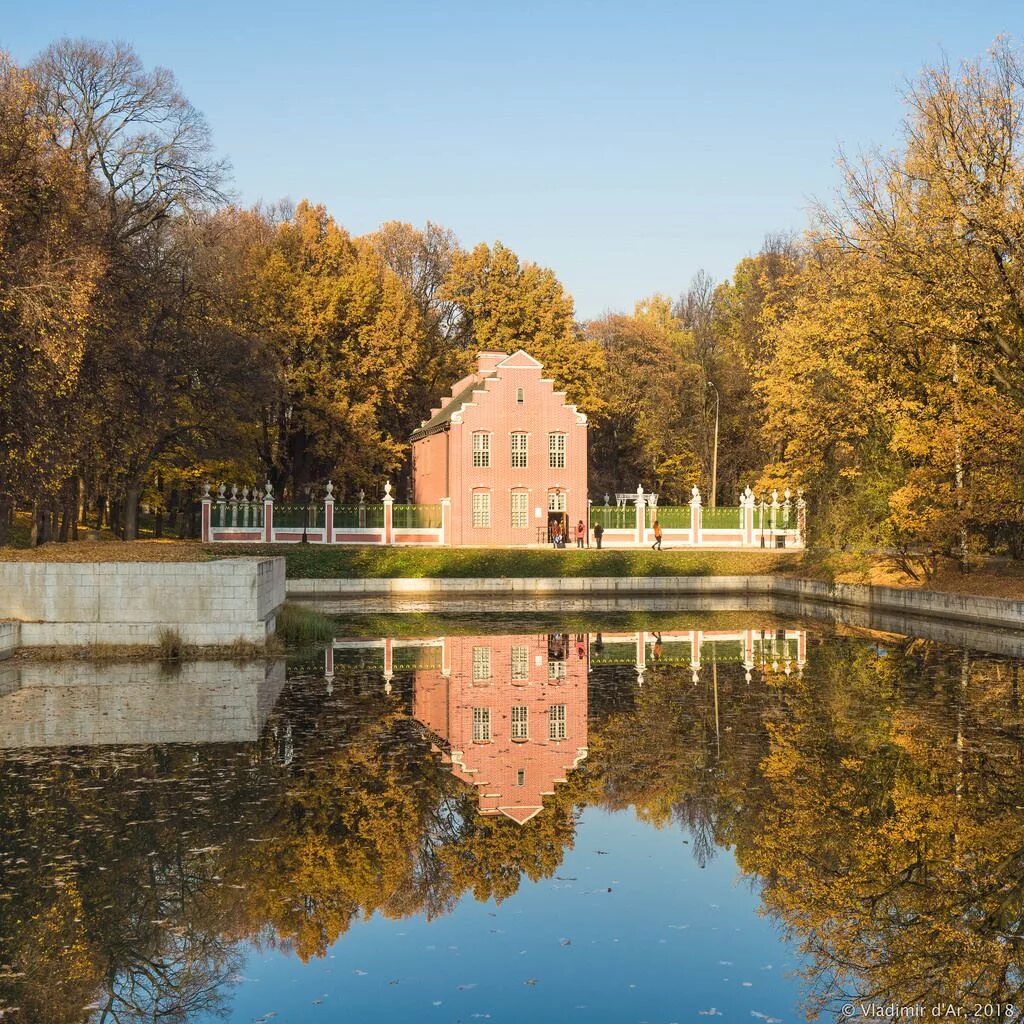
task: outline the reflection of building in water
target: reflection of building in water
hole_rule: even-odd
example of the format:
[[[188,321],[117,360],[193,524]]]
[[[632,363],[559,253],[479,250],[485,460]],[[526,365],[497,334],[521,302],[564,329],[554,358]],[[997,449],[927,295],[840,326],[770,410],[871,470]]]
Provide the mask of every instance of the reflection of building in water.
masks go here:
[[[193,744],[255,742],[285,683],[285,661],[257,661],[240,664],[200,661],[184,663],[170,670],[158,663],[34,662],[0,666],[0,749],[43,747],[125,745],[180,743]]]
[[[399,641],[388,639],[365,645],[382,648],[384,685],[390,687],[396,668],[414,668],[413,716],[432,733],[435,744],[458,778],[477,788],[480,813],[491,815],[503,814],[522,824],[542,810],[543,800],[587,756],[588,638],[586,634],[445,637],[432,640]],[[328,648],[327,675],[333,674],[335,650]],[[334,648],[363,646],[359,643],[338,642]]]
[[[481,814],[503,814],[522,823],[541,811],[544,799],[587,755],[588,675],[594,666],[632,665],[642,686],[646,674],[659,665],[686,666],[698,682],[703,665],[734,663],[743,667],[748,683],[754,671],[801,672],[806,660],[806,631],[745,629],[728,631],[649,631],[584,634],[555,633],[546,635],[440,637],[425,639],[336,640],[326,651],[325,672],[330,681],[338,655],[379,666],[385,689],[390,693],[396,672],[414,673],[413,716],[428,729],[456,775],[477,789]]]
[[[801,673],[806,660],[807,646],[806,630],[780,629],[775,630],[751,629],[727,631],[640,631],[628,633],[602,633],[595,636],[591,645],[591,663],[595,666],[634,663],[640,684],[649,669],[660,664],[690,667],[695,683],[705,662],[717,664],[735,663],[742,664],[749,683],[754,669]]]
[[[477,788],[481,814],[504,814],[521,824],[541,811],[544,799],[587,755],[587,636],[550,635],[450,637],[445,639],[441,667],[416,671],[414,716],[432,732],[456,775]]]

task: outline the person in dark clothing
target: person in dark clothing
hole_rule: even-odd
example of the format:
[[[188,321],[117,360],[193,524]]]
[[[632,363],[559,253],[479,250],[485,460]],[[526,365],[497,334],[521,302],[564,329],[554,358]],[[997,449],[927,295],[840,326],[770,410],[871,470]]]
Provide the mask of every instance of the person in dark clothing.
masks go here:
[[[604,531],[603,525],[599,522],[592,528],[597,549],[601,549],[602,545],[602,539]]]
[[[655,540],[652,546],[652,550],[656,549],[661,551],[663,532],[659,520],[655,519],[653,525]]]

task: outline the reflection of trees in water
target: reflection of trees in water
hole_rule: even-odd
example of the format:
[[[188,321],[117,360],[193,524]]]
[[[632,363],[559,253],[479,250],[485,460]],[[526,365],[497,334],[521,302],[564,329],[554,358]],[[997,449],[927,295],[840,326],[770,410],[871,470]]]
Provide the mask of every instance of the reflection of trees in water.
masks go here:
[[[526,879],[550,877],[574,841],[577,807],[590,802],[635,810],[654,825],[684,827],[701,865],[721,846],[733,847],[742,869],[761,883],[763,904],[805,948],[808,1006],[813,1012],[841,995],[905,1003],[1016,1001],[1020,995],[1024,933],[1024,795],[1019,666],[953,658],[927,644],[891,642],[883,653],[860,641],[839,640],[813,647],[802,677],[756,672],[748,685],[741,664],[705,666],[695,684],[689,667],[652,666],[641,689],[630,669],[596,668],[591,680],[590,758],[526,825],[478,814],[476,794],[446,771],[421,726],[410,718],[410,678],[399,674],[389,700],[374,669],[340,667],[330,693],[321,680],[292,680],[257,745],[31,753],[6,761],[0,771],[0,951],[0,1006],[21,1006],[20,1020],[78,1021],[86,1004],[104,1021],[187,1020],[224,1011],[238,967],[240,940],[292,949],[302,958],[321,955],[361,915],[445,914],[467,890],[480,899],[506,899]]]

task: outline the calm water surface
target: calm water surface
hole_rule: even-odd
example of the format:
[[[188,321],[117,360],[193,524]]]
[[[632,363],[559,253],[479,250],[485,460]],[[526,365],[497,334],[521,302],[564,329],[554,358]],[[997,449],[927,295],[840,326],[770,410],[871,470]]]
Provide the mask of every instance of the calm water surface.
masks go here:
[[[590,1021],[798,1021],[807,1014],[871,1016],[869,1003],[919,1019],[1015,1019],[1024,962],[1024,771],[1019,662],[1003,655],[750,613],[501,621],[414,617],[338,622],[336,639],[270,664],[0,666],[0,1021],[21,1022]]]

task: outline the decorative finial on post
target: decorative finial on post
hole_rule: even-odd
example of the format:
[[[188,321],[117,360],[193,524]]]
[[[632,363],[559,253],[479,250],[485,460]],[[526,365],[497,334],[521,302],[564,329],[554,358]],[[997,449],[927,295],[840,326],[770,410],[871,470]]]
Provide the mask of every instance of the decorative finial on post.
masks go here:
[[[701,495],[699,489],[697,485],[693,485],[691,493],[691,500],[698,503],[701,499]]]
[[[385,496],[386,500],[391,498],[391,490],[392,490],[390,481],[387,481],[384,487]]]
[[[360,504],[365,504],[365,490],[361,487],[358,495]]]
[[[209,482],[204,481],[202,485],[203,489],[202,494],[202,499],[206,500],[211,497],[210,492],[210,486]]]
[[[273,488],[272,484],[268,478],[265,484],[265,500],[273,500]]]
[[[326,485],[326,498],[333,500],[333,483],[329,480]]]
[[[222,482],[218,489],[218,497],[221,502],[225,500],[226,487]]]

